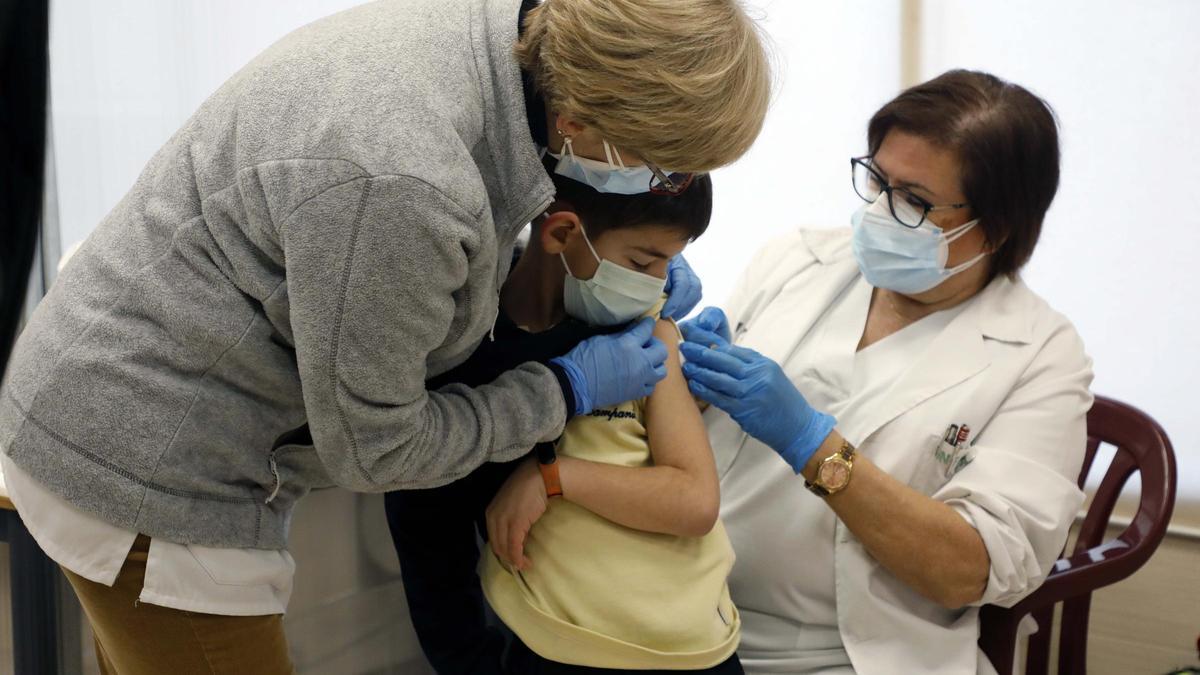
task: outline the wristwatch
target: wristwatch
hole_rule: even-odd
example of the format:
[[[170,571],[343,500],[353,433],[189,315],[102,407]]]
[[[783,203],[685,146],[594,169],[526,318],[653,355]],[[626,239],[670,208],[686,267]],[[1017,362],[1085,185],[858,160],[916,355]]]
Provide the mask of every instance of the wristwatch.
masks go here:
[[[559,473],[559,467],[553,443],[539,443],[535,449],[538,464],[546,489],[547,497],[559,497],[563,495]]]
[[[850,481],[856,448],[843,438],[840,450],[822,461],[818,467],[815,480],[811,482],[805,480],[805,487],[820,497],[827,497],[846,488]]]

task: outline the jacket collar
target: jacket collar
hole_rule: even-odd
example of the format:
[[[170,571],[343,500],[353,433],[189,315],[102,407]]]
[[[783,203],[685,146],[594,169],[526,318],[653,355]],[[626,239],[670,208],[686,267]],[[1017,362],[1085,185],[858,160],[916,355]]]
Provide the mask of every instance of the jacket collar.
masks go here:
[[[472,44],[484,106],[484,134],[499,185],[509,222],[496,224],[498,228],[520,227],[531,220],[552,199],[554,187],[541,162],[537,148],[532,138],[527,115],[521,71],[512,52],[518,38],[518,21],[522,0],[477,0],[471,4]]]

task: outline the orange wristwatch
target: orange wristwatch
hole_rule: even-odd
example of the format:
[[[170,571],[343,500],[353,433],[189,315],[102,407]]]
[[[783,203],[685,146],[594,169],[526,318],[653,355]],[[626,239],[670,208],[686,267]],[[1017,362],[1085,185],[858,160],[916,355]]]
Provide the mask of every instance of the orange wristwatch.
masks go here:
[[[536,453],[539,469],[541,473],[548,497],[559,497],[563,495],[555,449],[553,443],[540,443],[536,448]]]

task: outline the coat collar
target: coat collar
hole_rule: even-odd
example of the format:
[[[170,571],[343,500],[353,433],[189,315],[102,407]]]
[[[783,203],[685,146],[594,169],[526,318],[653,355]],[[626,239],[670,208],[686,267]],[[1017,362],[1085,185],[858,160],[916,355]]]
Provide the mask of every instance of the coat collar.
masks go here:
[[[859,444],[881,427],[930,398],[984,371],[990,365],[992,351],[986,343],[990,340],[1027,345],[1031,340],[1034,296],[1020,280],[998,277],[975,296],[966,301],[967,305],[934,340],[906,374],[894,383],[884,405],[860,428],[853,430],[851,441]],[[805,238],[815,258],[829,273],[852,277],[858,274],[856,262],[850,250],[850,230],[806,232]]]
[[[1036,314],[1031,311],[1037,299],[1020,278],[1011,279],[1002,275],[994,279],[977,295],[966,302],[972,303],[954,323],[961,321],[968,315],[982,336],[1006,342],[1026,344],[1032,340],[1032,317]],[[803,234],[804,240],[813,256],[820,264],[834,268],[844,274],[853,274],[857,265],[851,249],[852,230],[848,228],[805,230]]]
[[[492,195],[504,202],[510,219],[509,223],[497,223],[497,227],[522,227],[551,201],[554,191],[553,184],[543,166],[530,131],[521,71],[513,52],[518,36],[518,21],[522,0],[475,0],[471,5],[472,43],[485,110],[484,133],[503,195]]]

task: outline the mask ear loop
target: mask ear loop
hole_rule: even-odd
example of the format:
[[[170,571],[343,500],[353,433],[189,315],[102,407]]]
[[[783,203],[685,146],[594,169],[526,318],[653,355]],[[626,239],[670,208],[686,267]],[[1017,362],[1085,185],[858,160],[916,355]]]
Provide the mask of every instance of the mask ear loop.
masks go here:
[[[595,259],[601,264],[603,263],[603,259],[601,259],[591,243],[586,231],[583,226],[582,222],[580,222],[580,228],[587,246]],[[566,270],[569,275],[576,278],[569,266],[567,262],[564,254],[560,252],[560,258]]]
[[[945,238],[947,244],[952,243],[963,236],[972,229],[981,221],[977,218],[969,222],[963,224],[956,228],[952,229],[950,233],[942,233]]]
[[[951,230],[952,234],[948,235],[944,235],[947,246],[963,236],[972,229],[980,222],[978,218]],[[979,254],[973,258],[960,264],[952,268],[943,268],[952,276],[964,271],[974,265],[983,258],[990,254],[986,251]]]
[[[953,268],[946,269],[950,276],[955,275],[971,267],[989,254],[986,252],[982,252],[975,257]]]
[[[598,263],[602,263],[603,261],[598,254],[594,248],[587,234],[582,222],[580,222],[580,228],[584,238],[586,244],[594,257]]]
[[[612,147],[607,141],[602,139],[603,148],[604,148],[607,160],[610,168],[623,170],[627,168],[624,164],[616,148]],[[614,163],[614,153],[616,157],[616,161]]]

